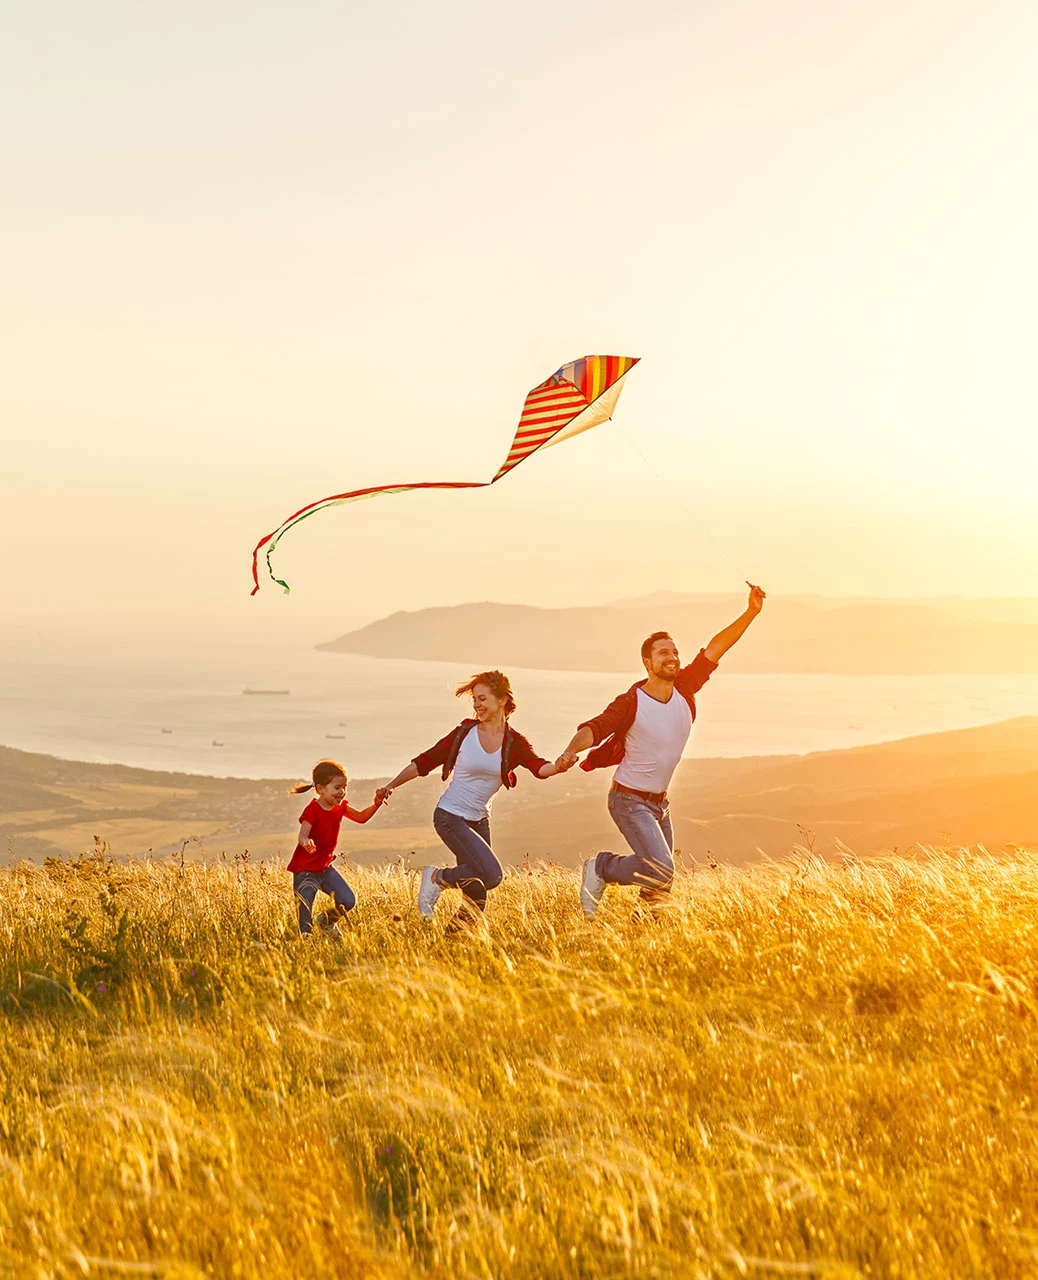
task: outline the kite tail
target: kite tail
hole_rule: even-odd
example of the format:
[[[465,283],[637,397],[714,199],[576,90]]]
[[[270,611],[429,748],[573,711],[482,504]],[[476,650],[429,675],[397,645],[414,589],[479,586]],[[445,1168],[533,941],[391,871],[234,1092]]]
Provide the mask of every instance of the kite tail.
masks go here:
[[[347,501],[355,497],[366,496],[362,490],[354,493],[335,496],[309,505],[288,518],[279,528],[267,535],[254,547],[252,570],[254,585],[250,595],[254,596],[260,589],[258,570],[259,553],[265,547],[265,557],[268,576],[275,583],[282,587],[285,594],[290,594],[289,584],[274,574],[271,557],[281,538],[287,531],[300,521],[326,507]]]
[[[255,596],[260,590],[258,571],[258,559],[259,553],[263,547],[267,545],[266,560],[268,575],[274,582],[281,586],[287,595],[290,591],[288,584],[274,575],[270,557],[285,527],[283,526],[279,530],[265,536],[254,549],[252,563],[252,573],[254,585],[250,595]]]
[[[260,551],[266,546],[265,558],[268,576],[275,583],[282,587],[285,594],[290,594],[290,589],[287,583],[276,576],[273,569],[271,557],[281,538],[295,523],[328,505],[334,505],[334,500],[326,499],[301,510],[284,522],[278,529],[267,535],[258,543],[253,552],[252,573],[254,585],[250,595],[254,596],[259,591],[258,560]]]
[[[252,569],[254,586],[250,594],[254,596],[259,591],[258,560],[260,551],[266,546],[265,557],[268,575],[271,580],[282,588],[285,594],[290,594],[289,584],[274,574],[271,557],[282,536],[298,523],[309,516],[332,505],[337,505],[357,497],[369,496],[361,491],[354,493],[325,499],[300,510],[284,522],[278,529],[267,535],[254,548]]]
[[[329,507],[384,494],[408,491],[415,489],[453,489],[479,487],[486,487],[488,482],[419,482],[419,483],[388,485],[366,488],[331,496],[302,508],[287,519],[276,530],[262,538],[253,550],[252,571],[254,585],[250,595],[255,596],[260,589],[259,572],[259,554],[265,548],[265,559],[269,578],[283,589],[286,594],[290,593],[289,585],[274,573],[271,558],[281,538],[293,527],[306,518]]]

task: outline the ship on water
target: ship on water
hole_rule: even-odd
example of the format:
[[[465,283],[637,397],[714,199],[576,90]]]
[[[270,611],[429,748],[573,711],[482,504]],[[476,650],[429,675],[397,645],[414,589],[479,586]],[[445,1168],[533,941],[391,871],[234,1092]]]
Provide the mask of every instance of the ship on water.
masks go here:
[[[264,696],[285,696],[289,695],[290,691],[286,689],[261,689],[243,688],[243,695]]]

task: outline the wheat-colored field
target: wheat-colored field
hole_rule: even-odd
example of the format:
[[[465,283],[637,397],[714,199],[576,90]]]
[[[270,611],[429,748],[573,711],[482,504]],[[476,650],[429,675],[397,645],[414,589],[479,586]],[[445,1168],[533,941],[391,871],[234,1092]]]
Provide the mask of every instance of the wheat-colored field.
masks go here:
[[[929,857],[827,865],[806,855],[748,870],[705,869],[679,878],[672,910],[661,919],[634,919],[631,891],[613,891],[593,926],[577,914],[575,875],[556,869],[512,872],[492,898],[486,932],[452,939],[416,917],[413,876],[399,868],[352,875],[360,900],[343,940],[296,937],[289,876],[273,866],[82,860],[0,872],[0,1175],[0,1273],[21,1277],[611,1276],[1028,1277],[1038,1272],[1038,854],[997,858],[946,849]]]

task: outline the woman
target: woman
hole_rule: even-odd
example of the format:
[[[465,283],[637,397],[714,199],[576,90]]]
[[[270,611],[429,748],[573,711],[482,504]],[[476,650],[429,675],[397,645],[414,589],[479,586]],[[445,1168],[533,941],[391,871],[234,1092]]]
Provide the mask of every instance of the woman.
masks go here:
[[[449,923],[448,932],[457,932],[473,924],[485,909],[487,892],[500,884],[503,870],[491,846],[489,812],[493,796],[502,787],[516,786],[515,768],[523,765],[541,780],[566,771],[571,762],[552,763],[538,756],[529,741],[509,724],[509,717],[517,706],[507,677],[497,670],[481,672],[456,689],[456,696],[471,694],[474,713],[426,751],[418,755],[375,795],[376,802],[383,801],[398,787],[442,765],[442,779],[450,780],[433,813],[433,828],[456,859],[456,867],[423,867],[418,897],[419,914],[431,921],[437,901],[444,887],[458,887],[463,894],[462,906]]]

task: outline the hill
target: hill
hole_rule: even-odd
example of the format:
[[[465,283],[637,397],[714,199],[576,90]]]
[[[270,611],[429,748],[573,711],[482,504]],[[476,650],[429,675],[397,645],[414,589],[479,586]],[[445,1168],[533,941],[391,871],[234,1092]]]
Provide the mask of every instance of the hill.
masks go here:
[[[687,858],[717,857],[737,863],[783,855],[813,831],[816,850],[830,856],[842,841],[862,853],[949,842],[1000,849],[1010,844],[1038,845],[1038,718],[1032,717],[872,746],[798,756],[687,760],[679,768],[672,790],[677,845]],[[177,851],[187,842],[187,853],[288,857],[302,801],[286,794],[290,781],[225,779],[69,762],[0,747],[0,832],[13,856],[33,858],[91,850],[96,835],[120,857]],[[524,775],[517,790],[497,796],[494,811],[495,845],[506,864],[546,858],[572,866],[595,849],[616,847],[620,839],[605,810],[608,773],[575,771],[542,784]],[[343,847],[352,861],[370,865],[414,854],[419,861],[444,855],[429,822],[442,783],[435,775],[404,787],[369,825],[344,828]],[[352,779],[350,795],[364,803],[381,779]]]
[[[640,643],[652,630],[670,629],[688,658],[736,615],[745,602],[708,599],[580,608],[549,609],[485,602],[396,613],[317,646],[320,650],[396,658],[562,670],[623,671],[636,670]],[[769,600],[765,613],[725,659],[726,669],[738,673],[920,674],[1038,672],[1038,623],[968,620],[925,605],[859,604],[828,608],[794,598]]]

